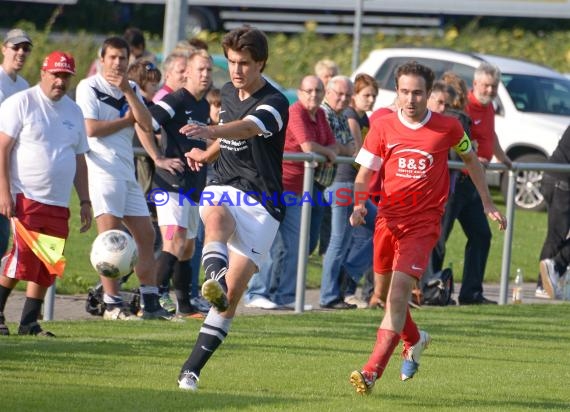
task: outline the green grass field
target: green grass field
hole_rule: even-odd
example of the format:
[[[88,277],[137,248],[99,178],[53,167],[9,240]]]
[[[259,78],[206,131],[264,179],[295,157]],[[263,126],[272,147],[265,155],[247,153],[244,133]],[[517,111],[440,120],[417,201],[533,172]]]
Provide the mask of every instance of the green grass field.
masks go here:
[[[398,353],[394,355],[384,375],[370,396],[357,396],[348,382],[349,372],[363,365],[373,344],[381,312],[370,310],[237,317],[228,338],[203,370],[198,393],[186,393],[177,388],[176,380],[179,369],[189,352],[199,329],[199,322],[177,324],[149,321],[137,323],[107,322],[100,320],[43,323],[57,335],[57,339],[11,336],[0,339],[1,410],[6,411],[228,411],[401,411],[417,410],[482,411],[570,410],[568,355],[570,351],[570,304],[430,308],[415,311],[414,316],[421,327],[432,333],[433,341],[422,357],[421,368],[414,379],[405,383],[398,381],[400,360]]]

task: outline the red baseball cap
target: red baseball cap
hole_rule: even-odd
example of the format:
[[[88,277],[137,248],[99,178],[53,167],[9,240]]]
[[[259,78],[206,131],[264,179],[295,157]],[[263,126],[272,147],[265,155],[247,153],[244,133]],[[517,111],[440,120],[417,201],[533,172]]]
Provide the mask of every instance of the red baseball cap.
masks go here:
[[[59,51],[55,51],[46,56],[43,62],[41,70],[46,71],[52,73],[58,73],[62,72],[69,73],[75,76],[75,63],[74,59],[71,55],[64,52]]]

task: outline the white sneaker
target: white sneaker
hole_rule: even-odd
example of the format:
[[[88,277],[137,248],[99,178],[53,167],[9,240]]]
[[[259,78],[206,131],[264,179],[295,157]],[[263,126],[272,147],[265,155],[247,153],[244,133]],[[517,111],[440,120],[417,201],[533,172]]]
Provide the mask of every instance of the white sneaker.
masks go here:
[[[197,375],[193,372],[187,371],[185,371],[180,374],[180,376],[178,380],[179,388],[181,389],[193,391],[197,391],[198,387],[197,386],[199,379]]]
[[[295,302],[293,302],[286,304],[282,305],[279,307],[280,309],[295,310]],[[311,311],[313,310],[313,306],[309,304],[305,304],[303,308],[304,311]]]
[[[560,294],[558,283],[560,279],[560,275],[556,271],[553,259],[545,259],[541,260],[539,265],[541,278],[542,279],[543,287],[546,292],[551,299],[556,299]]]
[[[368,308],[368,303],[360,299],[355,295],[349,295],[344,298],[344,301],[349,304],[352,304],[357,306],[357,308],[362,309]]]
[[[275,303],[264,297],[260,296],[254,298],[247,303],[246,302],[245,307],[250,308],[256,308],[268,310],[272,310],[277,309],[278,305]]]
[[[104,320],[114,320],[135,321],[141,321],[142,319],[133,314],[129,313],[125,308],[120,308],[118,307],[112,310],[105,310],[103,317]]]
[[[537,287],[535,293],[535,297],[543,299],[550,299],[550,297],[546,291],[541,287]]]
[[[404,359],[401,368],[401,372],[400,377],[403,382],[409,379],[413,378],[419,367],[420,361],[421,356],[423,352],[429,345],[431,341],[431,337],[428,333],[424,331],[420,331],[420,339],[415,345],[410,347],[404,354]]]

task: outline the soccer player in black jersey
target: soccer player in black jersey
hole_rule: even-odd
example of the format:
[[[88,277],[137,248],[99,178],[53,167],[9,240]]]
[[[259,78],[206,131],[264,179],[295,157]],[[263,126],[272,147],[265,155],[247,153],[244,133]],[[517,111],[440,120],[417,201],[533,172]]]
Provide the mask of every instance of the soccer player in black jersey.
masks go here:
[[[202,295],[214,305],[205,319],[192,352],[182,367],[178,382],[181,389],[196,390],[201,369],[226,337],[240,300],[252,275],[257,271],[268,254],[284,213],[284,208],[280,202],[282,191],[282,159],[288,116],[288,103],[286,98],[262,77],[268,56],[267,37],[260,31],[247,25],[233,30],[224,36],[222,44],[228,63],[231,81],[223,86],[221,93],[222,105],[220,113],[220,124],[211,126],[193,125],[184,126],[181,131],[196,138],[214,139],[215,143],[206,151],[195,148],[186,154],[189,166],[196,171],[213,156],[218,156],[213,165],[215,177],[205,189],[201,199],[200,214],[205,226],[205,238],[202,261],[207,278],[202,287]]]

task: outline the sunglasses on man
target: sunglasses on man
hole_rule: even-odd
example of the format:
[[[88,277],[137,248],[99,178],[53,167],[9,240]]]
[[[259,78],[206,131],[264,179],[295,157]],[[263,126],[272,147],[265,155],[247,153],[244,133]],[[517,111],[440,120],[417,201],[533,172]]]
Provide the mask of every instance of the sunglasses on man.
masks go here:
[[[25,43],[21,43],[19,44],[15,44],[8,47],[15,51],[18,52],[20,49],[27,53],[31,52],[32,48],[33,47],[29,44]]]

